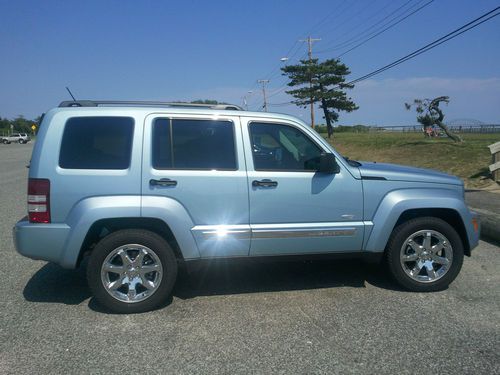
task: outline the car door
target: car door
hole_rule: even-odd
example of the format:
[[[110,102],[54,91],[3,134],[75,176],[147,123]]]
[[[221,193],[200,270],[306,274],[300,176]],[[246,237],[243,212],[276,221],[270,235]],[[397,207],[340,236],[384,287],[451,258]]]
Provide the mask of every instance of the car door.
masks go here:
[[[250,210],[250,224],[252,232],[250,255],[272,255],[360,251],[362,247],[364,228],[362,216],[363,208],[362,182],[354,178],[343,163],[339,163],[340,170],[336,174],[318,173],[320,154],[326,152],[332,152],[314,138],[319,137],[314,131],[286,121],[264,121],[258,118],[248,118],[241,121],[244,132],[245,150],[248,169],[248,179]]]
[[[238,116],[189,115],[159,114],[147,116],[145,123],[142,189],[143,196],[160,196],[175,200],[183,206],[191,218],[194,224],[190,230],[195,239],[202,257],[235,256],[248,256],[250,241],[248,191],[245,161],[242,149],[241,127]]]

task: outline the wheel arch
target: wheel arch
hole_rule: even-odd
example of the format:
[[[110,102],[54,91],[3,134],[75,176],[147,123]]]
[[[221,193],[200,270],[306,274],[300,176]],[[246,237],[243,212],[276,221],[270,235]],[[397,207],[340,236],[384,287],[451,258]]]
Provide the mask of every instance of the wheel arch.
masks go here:
[[[437,217],[447,222],[454,227],[462,240],[465,254],[470,256],[471,246],[471,234],[469,229],[466,225],[467,220],[471,221],[472,217],[462,198],[461,199],[455,191],[444,189],[433,188],[429,189],[404,189],[392,191],[384,197],[377,209],[373,218],[373,228],[365,241],[364,250],[371,252],[384,252],[393,231],[397,226],[403,222],[412,218],[427,216]]]
[[[159,235],[167,241],[172,248],[178,261],[184,261],[184,257],[174,234],[166,222],[157,218],[135,217],[123,218],[108,218],[98,220],[91,225],[85,237],[80,249],[77,261],[77,266],[79,266],[84,256],[90,253],[98,242],[110,234],[120,230],[129,229],[139,229],[148,230]]]

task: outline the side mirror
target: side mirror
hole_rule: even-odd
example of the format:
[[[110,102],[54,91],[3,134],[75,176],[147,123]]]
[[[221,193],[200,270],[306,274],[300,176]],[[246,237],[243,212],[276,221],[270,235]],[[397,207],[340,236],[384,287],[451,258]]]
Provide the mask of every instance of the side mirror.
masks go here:
[[[340,168],[338,164],[334,155],[335,154],[327,153],[322,153],[320,157],[320,165],[318,171],[322,173],[332,174],[336,174],[340,172]]]

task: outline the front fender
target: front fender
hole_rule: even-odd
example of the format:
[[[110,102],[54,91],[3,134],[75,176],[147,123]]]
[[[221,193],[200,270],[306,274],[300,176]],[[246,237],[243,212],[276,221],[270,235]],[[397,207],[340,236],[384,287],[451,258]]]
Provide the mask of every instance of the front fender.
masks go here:
[[[383,252],[391,234],[399,218],[405,211],[415,209],[450,209],[456,211],[460,216],[466,229],[469,242],[471,246],[478,241],[470,227],[472,217],[471,213],[458,193],[452,190],[435,188],[417,188],[415,189],[404,189],[392,191],[383,198],[377,209],[373,218],[373,227],[369,236],[365,241],[364,250],[372,252]]]

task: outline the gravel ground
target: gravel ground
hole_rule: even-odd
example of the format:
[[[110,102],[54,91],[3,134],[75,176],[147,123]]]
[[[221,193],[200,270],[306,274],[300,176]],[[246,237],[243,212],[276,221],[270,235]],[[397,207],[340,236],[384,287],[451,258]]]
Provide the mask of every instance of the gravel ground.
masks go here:
[[[436,293],[420,294],[400,291],[379,267],[351,261],[326,261],[283,263],[218,263],[180,278],[171,301],[158,311],[137,315],[113,315],[103,312],[91,297],[86,282],[84,269],[69,271],[54,265],[21,257],[13,248],[11,228],[17,219],[25,215],[27,163],[33,145],[0,145],[0,272],[3,281],[0,286],[0,374],[38,373],[232,373],[337,373],[382,374],[387,373],[500,374],[500,276],[499,247],[483,242],[464,263],[461,274],[448,290]]]

